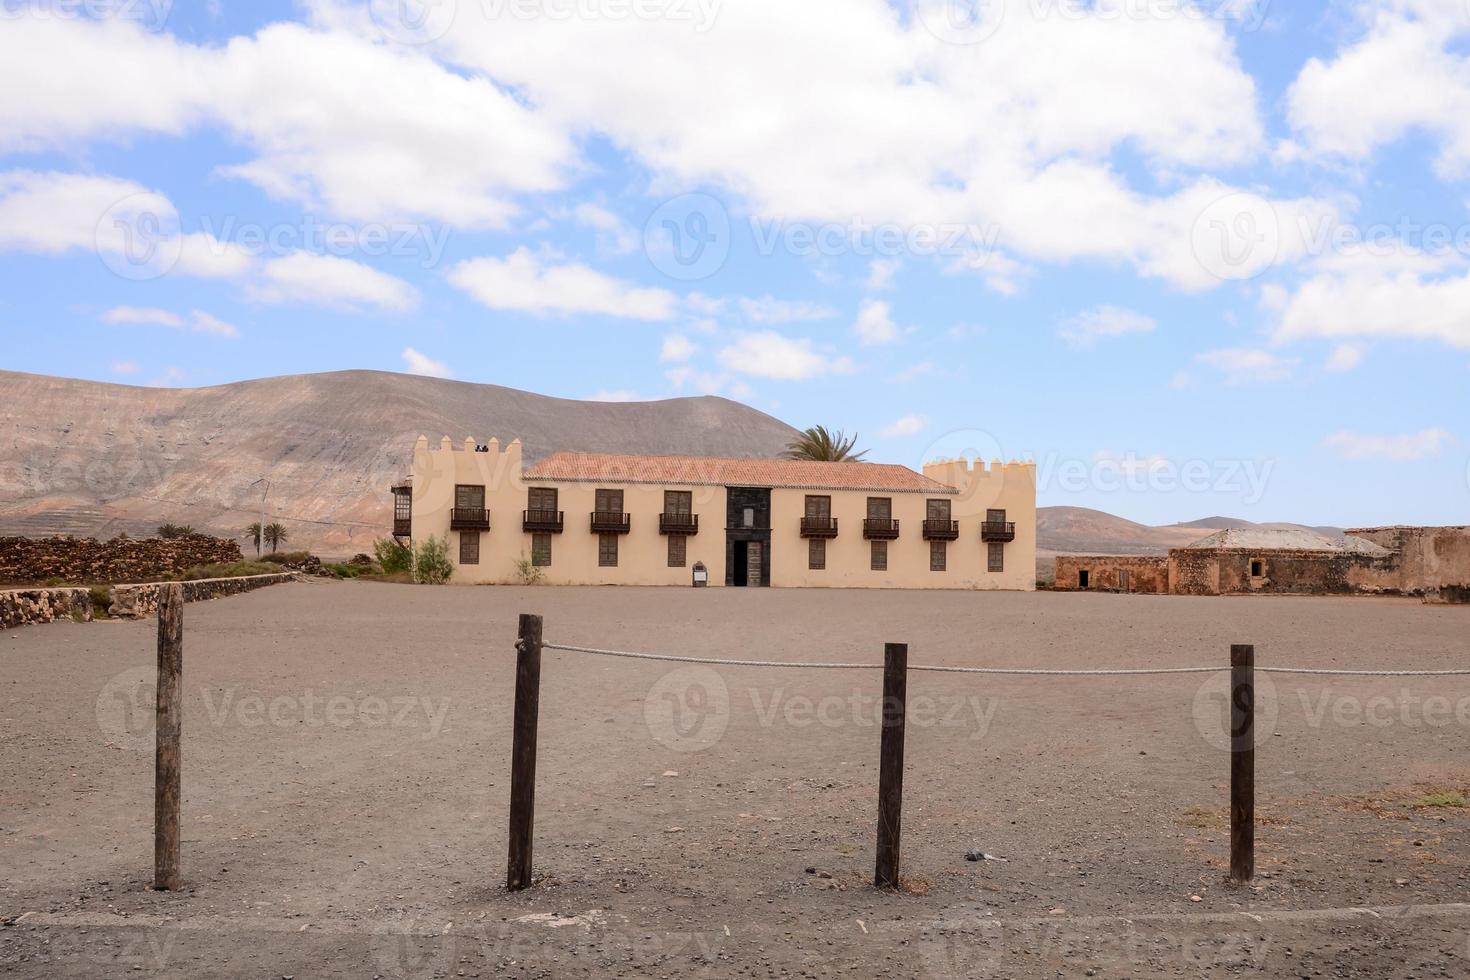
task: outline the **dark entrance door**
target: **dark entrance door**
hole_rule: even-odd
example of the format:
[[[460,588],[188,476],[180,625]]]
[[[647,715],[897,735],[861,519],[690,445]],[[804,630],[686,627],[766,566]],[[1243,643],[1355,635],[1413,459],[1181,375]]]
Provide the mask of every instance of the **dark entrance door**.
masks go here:
[[[726,564],[726,585],[761,587],[770,585],[771,492],[768,488],[729,487],[727,491],[726,535],[727,539]]]

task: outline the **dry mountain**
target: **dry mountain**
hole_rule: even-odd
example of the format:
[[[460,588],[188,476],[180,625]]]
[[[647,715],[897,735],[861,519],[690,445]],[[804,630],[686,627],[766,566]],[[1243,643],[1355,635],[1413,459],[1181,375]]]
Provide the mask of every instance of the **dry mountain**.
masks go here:
[[[289,527],[291,544],[340,555],[363,550],[386,530],[392,509],[388,486],[406,473],[415,436],[522,439],[528,462],[558,450],[774,457],[796,434],[790,425],[726,398],[702,397],[638,403],[606,403],[565,400],[497,386],[368,371],[289,376],[194,389],[145,388],[0,371],[0,488],[0,533],[101,535],[149,533],[163,520],[232,535],[257,518],[260,491],[250,484],[263,476],[272,481],[266,516]]]

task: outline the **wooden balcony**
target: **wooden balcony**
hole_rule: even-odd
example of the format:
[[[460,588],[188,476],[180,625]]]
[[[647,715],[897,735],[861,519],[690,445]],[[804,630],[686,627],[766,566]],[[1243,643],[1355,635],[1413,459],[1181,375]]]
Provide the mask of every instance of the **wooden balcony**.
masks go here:
[[[564,512],[543,510],[525,510],[523,514],[523,531],[561,534],[564,529]]]
[[[665,535],[675,535],[690,536],[697,535],[699,528],[699,515],[676,513],[661,513],[659,519],[659,533]]]
[[[630,515],[624,512],[602,511],[593,511],[590,516],[590,529],[592,533],[601,534],[626,534],[630,532]]]
[[[925,541],[954,541],[959,539],[959,521],[950,520],[924,520],[923,525],[923,536]]]
[[[894,540],[899,537],[900,529],[900,522],[896,519],[866,518],[863,523],[863,537],[868,540]]]
[[[450,514],[450,529],[456,531],[488,531],[490,527],[490,515],[488,510],[483,508],[453,508]]]
[[[395,518],[393,522],[393,531],[392,533],[395,538],[400,537],[406,538],[411,537],[412,531],[412,523],[411,518]]]
[[[801,517],[800,533],[802,538],[836,538],[838,534],[838,522],[836,518],[822,517],[805,517]]]
[[[987,521],[982,524],[981,533],[982,541],[987,542],[1006,543],[1014,541],[1016,526],[1014,522],[993,522]]]

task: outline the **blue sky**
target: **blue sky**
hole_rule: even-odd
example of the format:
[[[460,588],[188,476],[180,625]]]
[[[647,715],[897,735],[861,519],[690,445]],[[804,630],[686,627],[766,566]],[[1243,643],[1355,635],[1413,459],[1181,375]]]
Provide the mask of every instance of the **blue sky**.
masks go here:
[[[202,386],[267,375],[360,368],[437,374],[576,398],[734,397],[800,426],[822,423],[858,432],[874,459],[910,464],[961,453],[1036,459],[1042,504],[1087,505],[1153,524],[1220,514],[1317,523],[1465,523],[1470,507],[1470,7],[1459,1],[918,0],[414,0],[169,3],[165,0],[0,0],[0,325],[9,369],[137,384]]]

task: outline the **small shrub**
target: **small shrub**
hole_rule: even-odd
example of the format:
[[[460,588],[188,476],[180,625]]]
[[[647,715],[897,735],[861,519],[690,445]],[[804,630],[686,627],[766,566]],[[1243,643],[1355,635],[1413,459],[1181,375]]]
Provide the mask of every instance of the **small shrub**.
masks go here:
[[[205,579],[242,577],[266,574],[279,574],[282,570],[278,565],[261,561],[246,560],[232,563],[216,563],[191,567],[178,578],[183,581],[195,581]]]
[[[543,583],[545,578],[544,569],[534,564],[532,559],[523,554],[520,558],[514,560],[517,577],[522,585],[539,585]]]
[[[310,563],[312,556],[310,552],[302,550],[298,551],[280,553],[276,552],[271,552],[261,556],[260,561],[284,565],[298,565]]]
[[[342,579],[355,579],[364,575],[377,573],[379,570],[374,563],[362,564],[353,561],[343,563],[327,563],[322,566],[323,570],[331,573]]]
[[[431,537],[419,543],[414,552],[412,573],[415,582],[422,584],[443,584],[448,582],[453,573],[453,565],[450,560],[447,535],[439,537]]]
[[[52,577],[46,579],[41,583],[43,587],[50,588],[57,588],[65,586],[66,584],[64,579],[57,577]]]
[[[1414,808],[1447,808],[1460,809],[1470,807],[1470,803],[1462,792],[1451,790],[1427,792],[1409,803]]]
[[[97,585],[90,588],[90,596],[94,619],[105,619],[110,617],[110,607],[113,599],[112,588],[107,585]]]
[[[373,542],[374,555],[384,574],[410,572],[413,562],[413,552],[407,545],[390,538],[382,538]]]
[[[197,533],[191,525],[181,525],[170,523],[164,523],[156,529],[156,536],[163,539],[176,539],[191,536]]]

